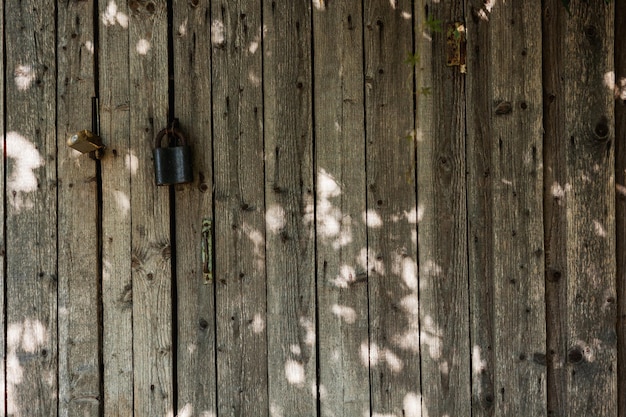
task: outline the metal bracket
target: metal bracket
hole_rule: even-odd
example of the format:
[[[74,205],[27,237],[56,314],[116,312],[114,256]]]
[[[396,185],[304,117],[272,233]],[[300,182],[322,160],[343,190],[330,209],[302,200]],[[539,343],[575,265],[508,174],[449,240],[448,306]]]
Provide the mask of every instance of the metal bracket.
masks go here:
[[[212,244],[212,220],[208,218],[204,218],[202,222],[201,237],[202,235],[201,249],[202,267],[204,282],[204,284],[208,284],[212,282],[213,278],[212,263],[213,263]]]
[[[91,159],[97,160],[103,156],[105,147],[102,143],[100,136],[99,138],[98,97],[92,97],[92,124],[91,131],[85,129],[72,135],[67,141],[68,146],[82,153],[88,153]]]
[[[447,66],[459,66],[461,73],[465,74],[467,70],[466,67],[466,32],[465,25],[461,21],[447,24],[446,38],[447,60]]]

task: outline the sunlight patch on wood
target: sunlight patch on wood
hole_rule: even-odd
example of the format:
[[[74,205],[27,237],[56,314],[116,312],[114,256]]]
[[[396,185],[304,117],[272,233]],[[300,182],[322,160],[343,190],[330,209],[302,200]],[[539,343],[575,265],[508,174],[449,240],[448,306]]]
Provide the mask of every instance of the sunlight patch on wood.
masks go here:
[[[126,169],[130,171],[131,175],[135,175],[136,174],[138,169],[139,163],[138,157],[132,152],[131,152],[125,156],[125,163]]]
[[[325,0],[313,0],[312,2],[314,6],[317,10],[321,11],[325,10]]]
[[[20,362],[20,353],[26,353],[32,355],[38,355],[40,349],[45,346],[48,339],[48,333],[44,324],[37,320],[26,319],[21,323],[12,323],[8,324],[7,329],[6,350],[7,348],[6,365],[6,403],[8,415],[21,415],[20,407],[15,398],[15,392],[20,388],[16,387],[23,382],[24,372]],[[55,380],[55,374],[41,375],[44,382],[50,387],[54,386]]]
[[[416,393],[410,392],[405,395],[403,402],[404,417],[422,417],[421,408],[421,396]]]
[[[88,52],[90,52],[93,56],[94,52],[94,45],[92,41],[86,41],[84,45]]]
[[[113,26],[118,23],[122,28],[128,28],[129,19],[127,15],[123,13],[118,11],[118,7],[115,1],[111,0],[108,4],[106,9],[101,15],[101,21],[106,27]]]
[[[179,25],[178,30],[178,35],[179,37],[183,37],[187,35],[188,18],[184,18],[186,19]]]
[[[476,345],[472,347],[472,368],[474,376],[480,376],[487,366],[487,362],[481,358],[481,350],[480,346]]]
[[[14,72],[14,79],[16,87],[20,91],[24,91],[30,88],[36,77],[36,74],[33,68],[29,65],[18,65]]]
[[[220,47],[224,45],[226,41],[225,36],[225,27],[222,21],[216,19],[212,21],[211,28],[211,42],[213,46]]]
[[[285,364],[285,374],[286,378],[290,384],[295,385],[302,385],[305,381],[305,371],[303,365],[298,362],[294,360],[287,360]]]
[[[252,329],[255,334],[257,334],[262,333],[265,329],[265,321],[259,312],[254,317],[252,323]]]
[[[277,205],[273,205],[266,210],[266,221],[267,229],[271,232],[276,234],[280,232],[284,228],[286,224],[286,215],[285,211],[281,206]]]
[[[138,54],[143,55],[147,55],[147,54],[151,48],[151,43],[146,39],[141,39],[137,42],[136,46],[136,50]]]
[[[12,131],[7,133],[5,139],[6,146],[5,153],[6,157],[12,159],[13,163],[9,165],[10,169],[6,185],[10,204],[18,211],[25,208],[32,208],[35,204],[26,194],[36,191],[39,184],[37,177],[34,171],[44,165],[44,160],[41,156],[35,145],[23,136],[16,132]]]
[[[442,342],[441,331],[436,327],[432,318],[430,315],[427,315],[423,321],[423,327],[420,333],[420,341],[422,345],[426,345],[428,349],[428,352],[432,360],[439,360],[442,355]]]
[[[352,266],[348,265],[342,265],[340,269],[340,273],[335,278],[332,282],[332,284],[339,288],[349,288],[351,283],[355,282],[356,278],[356,271]]]
[[[355,310],[351,307],[337,304],[332,305],[332,313],[336,316],[341,319],[345,322],[349,324],[354,324],[357,318],[357,314]]]
[[[123,191],[117,190],[113,192],[114,198],[114,200],[117,204],[118,208],[124,216],[128,215],[130,211],[130,199]]]
[[[370,209],[363,213],[362,217],[364,222],[368,227],[373,228],[378,228],[382,227],[383,223],[382,219],[379,213],[374,210],[375,209]]]
[[[305,317],[300,317],[299,323],[301,327],[303,327],[305,331],[305,339],[304,341],[306,345],[311,346],[315,346],[316,337],[316,333],[314,323],[309,319]]]

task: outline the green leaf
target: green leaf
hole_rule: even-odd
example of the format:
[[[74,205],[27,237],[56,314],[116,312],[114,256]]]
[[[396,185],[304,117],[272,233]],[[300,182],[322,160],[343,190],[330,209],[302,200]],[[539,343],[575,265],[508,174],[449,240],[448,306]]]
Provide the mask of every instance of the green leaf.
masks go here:
[[[419,93],[425,96],[430,96],[432,94],[432,90],[431,87],[422,87]]]
[[[434,16],[430,15],[432,16],[428,16],[427,20],[425,22],[425,26],[432,32],[442,32],[442,20],[434,18]]]
[[[420,58],[419,53],[415,53],[415,54],[408,53],[407,59],[404,62],[412,66],[416,66],[420,62]]]

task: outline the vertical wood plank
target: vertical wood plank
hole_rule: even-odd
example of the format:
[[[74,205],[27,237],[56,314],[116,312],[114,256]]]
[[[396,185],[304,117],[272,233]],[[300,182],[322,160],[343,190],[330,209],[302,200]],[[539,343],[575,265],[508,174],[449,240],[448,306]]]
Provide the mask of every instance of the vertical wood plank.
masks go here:
[[[262,66],[261,32],[262,27],[260,2],[253,0],[217,1],[212,3],[212,46],[215,186],[215,214],[216,286],[218,403],[218,414],[227,416],[268,415],[267,357],[266,304],[264,189]]]
[[[412,2],[402,0],[393,2],[368,1],[364,3],[365,92],[366,126],[367,211],[362,220],[367,224],[368,248],[367,255],[369,298],[370,338],[369,355],[372,414],[402,416],[408,408],[418,413],[420,405],[419,312],[418,303],[417,239],[415,231],[417,217],[415,176],[413,68],[405,62],[407,55],[413,51]]]
[[[543,34],[544,52],[544,87],[546,102],[544,110],[545,142],[544,146],[545,192],[546,267],[549,365],[548,381],[548,412],[554,415],[586,415],[617,416],[617,360],[615,319],[616,315],[615,258],[614,107],[613,89],[607,88],[607,73],[613,70],[614,5],[571,2],[569,14],[560,1],[550,1],[544,4]]]
[[[215,415],[217,410],[216,393],[214,283],[204,284],[201,248],[202,242],[202,219],[212,217],[212,192],[213,188],[211,106],[211,37],[210,2],[173,2],[175,112],[193,150],[194,183],[177,186],[175,190],[176,233],[178,237],[176,242],[177,344],[177,372],[178,402],[176,406],[181,415],[186,409],[194,415]]]
[[[0,204],[0,214],[2,230],[0,233],[0,283],[0,324],[4,330],[0,332],[0,392],[5,393],[7,388],[6,359],[6,325],[5,293],[6,279],[6,237],[5,233],[6,229],[5,207],[6,195],[5,185],[6,167],[6,156],[0,157],[0,193],[2,193],[2,204]],[[0,63],[0,116],[0,132],[2,139],[1,148],[6,150],[5,110],[4,106],[5,98],[5,79],[8,74],[5,72],[4,57]],[[0,3],[0,30],[2,42],[1,50],[3,58],[5,54],[4,2]],[[0,395],[0,413],[7,414],[6,403],[6,394]]]
[[[99,312],[98,229],[97,220],[97,190],[96,163],[87,156],[66,146],[66,140],[76,132],[85,129],[92,130],[91,99],[95,93],[94,66],[93,1],[58,3],[57,48],[57,101],[58,201],[59,257],[58,332],[59,354],[59,416],[98,415],[100,411]]]
[[[105,2],[99,0],[99,64],[100,132],[107,149],[101,163],[102,189],[102,219],[103,253],[102,266],[103,341],[104,415],[133,416],[133,330],[132,323],[133,301],[133,288],[131,278],[131,182],[132,166],[137,167],[136,155],[130,151],[130,120],[129,103],[130,99],[128,10],[125,3],[113,1]]]
[[[315,258],[314,258],[312,121],[311,38],[311,4],[306,2],[287,2],[265,1],[263,5],[263,53],[264,129],[266,168],[265,179],[267,237],[266,241],[268,362],[269,407],[271,415],[316,415],[316,373]]]
[[[617,282],[618,318],[618,413],[619,417],[626,417],[626,105],[626,2],[615,2],[615,52],[614,93],[616,101],[615,108],[615,150],[616,164],[615,168],[616,196],[616,250]]]
[[[314,69],[314,123],[316,142],[316,223],[318,314],[319,320],[319,370],[321,409],[321,416],[355,416],[370,415],[369,374],[368,358],[362,356],[362,349],[368,348],[368,322],[367,269],[362,257],[367,252],[367,237],[363,217],[366,209],[363,52],[362,1],[340,2],[317,2],[313,11]]]
[[[463,20],[463,1],[443,2],[418,2],[416,13],[416,42],[418,54],[415,92],[418,105],[417,135],[418,169],[418,231],[420,276],[419,297],[422,354],[421,358],[423,415],[471,415],[470,389],[469,310],[466,210],[465,125],[465,76],[458,67],[447,67],[446,45],[449,29],[453,23]],[[439,22],[439,26],[426,23]]]
[[[55,43],[55,21],[49,17],[55,12],[55,1],[5,1],[5,22],[11,23],[5,27],[6,91],[6,116],[5,155],[7,160],[6,185],[6,238],[9,243],[6,254],[7,327],[6,388],[7,414],[13,416],[57,416],[57,222],[56,129],[54,123],[56,114]]]
[[[491,9],[482,2],[469,2],[468,38],[468,195],[470,223],[472,314],[472,335],[474,412],[478,415],[546,415],[545,319],[542,187],[542,153],[541,40],[535,35],[541,31],[540,2],[495,5]]]
[[[132,195],[130,201],[131,224],[133,308],[133,355],[134,413],[138,416],[166,415],[173,412],[173,389],[171,259],[169,188],[155,186],[153,155],[155,135],[168,124],[168,76],[167,6],[165,0],[146,2],[129,2],[130,124],[130,151],[131,191]]]

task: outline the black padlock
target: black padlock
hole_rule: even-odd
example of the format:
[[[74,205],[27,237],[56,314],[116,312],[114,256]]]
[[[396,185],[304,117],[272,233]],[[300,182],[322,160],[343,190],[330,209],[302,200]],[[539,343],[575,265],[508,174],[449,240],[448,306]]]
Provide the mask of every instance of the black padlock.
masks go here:
[[[186,142],[185,138],[181,132],[175,129],[171,129],[165,128],[157,134],[155,148],[153,152],[155,171],[155,179],[157,185],[168,185],[193,182],[192,158],[191,149]],[[164,137],[173,138],[175,142],[175,146],[162,147],[162,142]]]

